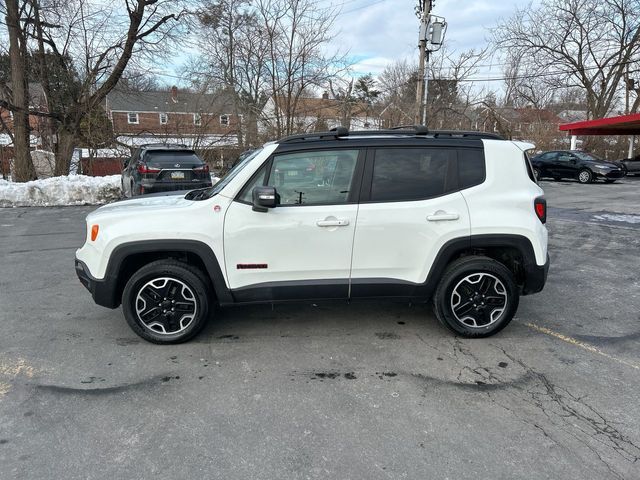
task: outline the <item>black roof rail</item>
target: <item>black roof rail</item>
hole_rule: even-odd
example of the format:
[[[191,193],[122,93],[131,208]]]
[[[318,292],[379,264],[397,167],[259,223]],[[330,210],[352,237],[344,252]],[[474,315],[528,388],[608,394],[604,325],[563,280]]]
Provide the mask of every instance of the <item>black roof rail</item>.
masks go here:
[[[391,130],[413,130],[416,134],[421,135],[425,135],[429,133],[429,131],[427,127],[423,125],[401,125],[399,126],[391,127],[390,131]]]
[[[505,140],[502,136],[494,133],[473,131],[441,130],[437,130],[429,131],[426,126],[418,125],[403,125],[388,129],[372,130],[349,131],[344,127],[336,127],[327,132],[319,132],[300,134],[288,136],[276,141],[276,143],[285,143],[299,141],[312,140],[335,139],[362,136],[414,136],[440,138],[446,137],[450,138],[485,139]]]
[[[275,142],[278,143],[286,143],[290,142],[316,139],[320,140],[322,139],[331,138],[336,139],[349,136],[349,130],[345,127],[339,126],[331,129],[327,132],[314,132],[301,134],[291,135],[280,139]]]
[[[466,138],[489,139],[504,140],[504,137],[498,134],[489,132],[470,131],[444,130],[435,130],[428,133],[432,134],[436,138],[446,136],[454,138]]]

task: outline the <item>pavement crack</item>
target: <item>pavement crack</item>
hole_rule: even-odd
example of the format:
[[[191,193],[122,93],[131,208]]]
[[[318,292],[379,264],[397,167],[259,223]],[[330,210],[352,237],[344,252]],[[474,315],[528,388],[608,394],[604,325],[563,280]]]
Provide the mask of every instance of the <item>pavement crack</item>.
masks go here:
[[[619,473],[615,472],[610,464],[603,456],[594,443],[602,447],[606,447],[628,462],[635,463],[640,459],[640,448],[628,437],[621,432],[600,412],[586,401],[584,396],[575,395],[566,388],[555,384],[545,374],[535,370],[520,359],[510,354],[503,347],[499,347],[506,357],[524,369],[534,381],[521,390],[525,395],[524,400],[537,409],[554,425],[559,427],[595,454],[613,475],[619,478],[623,478]]]

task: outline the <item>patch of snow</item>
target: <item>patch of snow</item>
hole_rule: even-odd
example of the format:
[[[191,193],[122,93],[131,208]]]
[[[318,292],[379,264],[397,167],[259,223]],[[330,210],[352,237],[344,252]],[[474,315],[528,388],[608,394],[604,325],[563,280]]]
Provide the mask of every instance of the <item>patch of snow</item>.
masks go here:
[[[117,200],[122,197],[120,175],[114,175],[102,177],[96,177],[81,175],[71,175],[48,178],[24,183],[9,182],[0,179],[0,207],[41,206],[94,205],[102,204]]]
[[[598,220],[607,221],[611,221],[627,223],[634,224],[640,224],[640,215],[626,214],[600,214],[598,215],[594,215],[594,219]]]
[[[213,174],[211,174],[211,177],[212,185],[215,185],[221,179]]]

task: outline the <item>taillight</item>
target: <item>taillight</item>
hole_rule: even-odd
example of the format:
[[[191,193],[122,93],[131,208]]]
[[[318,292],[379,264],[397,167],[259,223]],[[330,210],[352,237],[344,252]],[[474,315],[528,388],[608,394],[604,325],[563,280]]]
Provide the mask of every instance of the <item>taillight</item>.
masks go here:
[[[140,174],[160,173],[161,169],[153,168],[151,168],[146,165],[142,163],[139,163],[137,169]]]
[[[201,173],[209,173],[209,168],[208,164],[205,164],[199,167],[195,167],[192,169],[196,172]]]
[[[547,205],[546,201],[544,197],[537,197],[534,201],[534,209],[537,216],[542,223],[546,223],[547,213]]]

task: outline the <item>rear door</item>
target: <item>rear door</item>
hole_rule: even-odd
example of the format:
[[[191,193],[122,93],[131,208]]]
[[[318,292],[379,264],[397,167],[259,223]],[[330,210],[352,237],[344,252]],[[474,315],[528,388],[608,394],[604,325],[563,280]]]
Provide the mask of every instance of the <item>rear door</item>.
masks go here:
[[[335,149],[309,150],[276,154],[261,167],[229,207],[225,215],[224,248],[228,282],[237,301],[261,301],[302,298],[347,298],[352,247],[358,209],[357,199],[362,173],[363,160],[358,149]],[[265,212],[253,212],[251,201],[253,187],[267,185],[275,187],[280,198],[280,205]]]
[[[579,169],[577,157],[570,153],[566,152],[562,152],[558,154],[557,159],[554,166],[554,172],[556,176],[563,178],[575,178]]]
[[[481,183],[484,179],[484,157],[481,149],[461,149],[437,147],[411,148],[372,148],[367,156],[362,195],[355,235],[351,277],[351,297],[386,296],[400,296],[418,294],[419,287],[425,282],[429,271],[439,251],[448,240],[470,236],[470,224],[467,206],[458,182],[463,181],[468,185]],[[461,165],[467,166],[464,179],[457,173]]]

